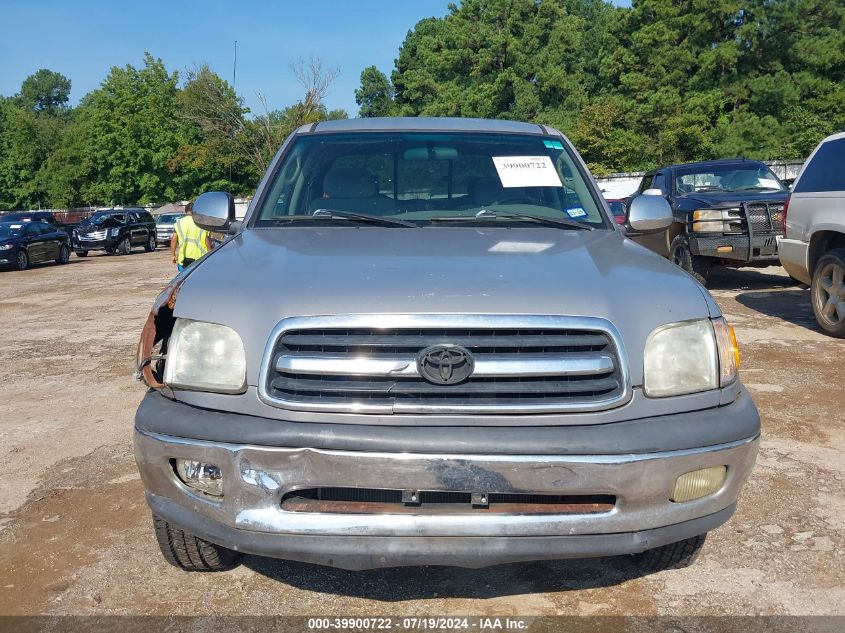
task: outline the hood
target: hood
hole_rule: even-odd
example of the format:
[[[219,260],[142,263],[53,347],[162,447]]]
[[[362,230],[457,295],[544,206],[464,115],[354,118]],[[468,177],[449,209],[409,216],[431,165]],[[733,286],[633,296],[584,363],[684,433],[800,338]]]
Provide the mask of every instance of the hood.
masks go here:
[[[675,198],[678,202],[682,201],[688,205],[693,206],[706,206],[710,208],[717,208],[735,206],[743,202],[759,201],[772,202],[782,202],[786,200],[787,192],[773,192],[747,191],[745,192],[695,192],[679,195]]]
[[[606,318],[617,327],[626,346],[641,352],[646,337],[658,324],[717,315],[718,309],[701,286],[683,271],[614,231],[572,231],[544,228],[497,228],[431,227],[412,229],[391,229],[370,227],[247,229],[198,264],[181,286],[175,308],[176,316],[224,324],[234,328],[243,338],[247,355],[249,384],[256,384],[261,355],[272,328],[284,317],[344,314],[514,314],[592,316]],[[641,355],[630,355],[632,380],[641,374]]]

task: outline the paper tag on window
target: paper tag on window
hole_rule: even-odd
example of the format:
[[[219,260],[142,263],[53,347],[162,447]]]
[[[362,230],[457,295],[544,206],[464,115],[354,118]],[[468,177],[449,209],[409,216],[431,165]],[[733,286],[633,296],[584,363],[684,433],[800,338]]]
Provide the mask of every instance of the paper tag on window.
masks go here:
[[[560,178],[549,156],[509,156],[507,157],[492,157],[495,166],[503,188],[524,187],[563,187]]]

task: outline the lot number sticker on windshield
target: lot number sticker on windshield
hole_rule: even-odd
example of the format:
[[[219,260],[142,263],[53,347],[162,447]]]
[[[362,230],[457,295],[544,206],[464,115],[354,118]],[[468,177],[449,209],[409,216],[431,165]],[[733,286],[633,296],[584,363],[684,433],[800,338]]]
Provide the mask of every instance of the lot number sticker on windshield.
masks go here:
[[[563,187],[560,178],[549,156],[510,156],[506,157],[492,157],[503,188],[522,187]]]

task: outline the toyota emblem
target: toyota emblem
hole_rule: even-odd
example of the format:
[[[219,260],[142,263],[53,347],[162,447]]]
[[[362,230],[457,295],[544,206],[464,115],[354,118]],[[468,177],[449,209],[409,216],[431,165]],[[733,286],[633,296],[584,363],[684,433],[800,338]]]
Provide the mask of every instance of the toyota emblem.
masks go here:
[[[420,375],[428,382],[441,385],[451,385],[461,383],[470,377],[474,369],[474,360],[470,352],[463,347],[452,345],[436,345],[424,349],[418,354],[417,364]]]

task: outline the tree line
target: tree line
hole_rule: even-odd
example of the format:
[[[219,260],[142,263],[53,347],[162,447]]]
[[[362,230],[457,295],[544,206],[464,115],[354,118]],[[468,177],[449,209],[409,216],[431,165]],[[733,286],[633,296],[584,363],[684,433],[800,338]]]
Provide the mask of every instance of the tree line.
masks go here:
[[[845,127],[845,3],[840,0],[634,0],[630,8],[619,8],[603,0],[463,0],[460,5],[450,4],[446,16],[421,20],[406,36],[389,78],[375,67],[364,69],[356,96],[361,116],[463,116],[528,120],[554,126],[568,135],[596,173],[650,169],[667,163],[735,156],[763,159],[803,159],[823,137]]]
[[[630,8],[619,8],[605,0],[467,0],[448,6],[446,15],[421,20],[407,34],[389,77],[374,66],[363,69],[355,96],[361,116],[463,116],[528,120],[550,125],[569,135],[596,174],[647,169],[672,162],[739,156],[763,159],[803,159],[821,138],[845,126],[845,3],[840,0],[634,0]],[[70,79],[44,68],[26,79],[16,95],[0,98],[0,209],[150,203],[192,198],[205,190],[224,189],[237,194],[250,194],[284,137],[302,123],[348,116],[343,110],[329,110],[323,102],[337,72],[314,57],[291,65],[304,94],[295,104],[274,110],[262,99],[262,112],[250,112],[232,86],[204,64],[182,73],[168,70],[162,61],[146,53],[142,67],[113,67],[100,86],[70,108]]]
[[[299,125],[330,118],[347,118],[344,110],[328,110],[323,101],[337,70],[325,67],[321,59],[298,60],[291,67],[304,92],[301,101],[281,109],[270,110],[262,96],[263,112],[251,113],[233,87],[204,64],[184,72],[168,71],[162,61],[146,53],[142,67],[113,67],[99,88],[84,96],[76,107],[69,107],[71,80],[58,73],[43,68],[23,81],[19,94],[0,99],[0,209],[158,203],[192,198],[206,190],[227,190],[236,194],[250,194],[285,137]]]

